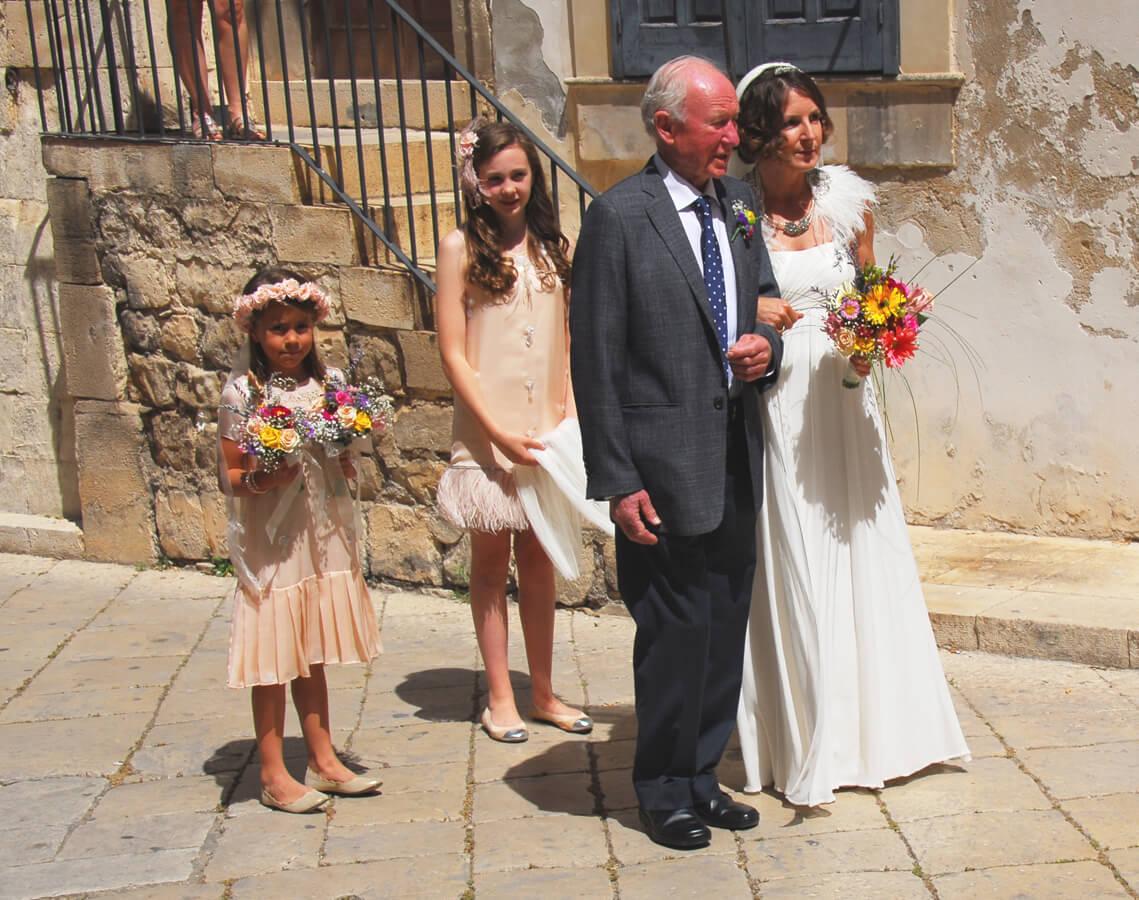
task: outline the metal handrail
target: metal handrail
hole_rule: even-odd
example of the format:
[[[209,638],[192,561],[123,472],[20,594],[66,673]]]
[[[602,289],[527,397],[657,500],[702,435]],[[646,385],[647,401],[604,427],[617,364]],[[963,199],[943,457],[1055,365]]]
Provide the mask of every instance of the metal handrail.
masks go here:
[[[225,105],[225,88],[219,73],[228,66],[236,72],[240,104],[232,96],[229,103],[247,124],[259,93],[268,143],[289,147],[319,179],[331,201],[346,206],[426,291],[435,292],[435,282],[427,271],[449,219],[461,226],[462,196],[454,166],[445,178],[436,178],[437,148],[432,145],[441,133],[432,114],[429,84],[441,82],[445,92],[445,129],[452,160],[456,143],[453,86],[466,87],[472,118],[481,108],[493,117],[510,122],[535,145],[547,168],[555,211],[559,212],[559,178],[566,178],[577,192],[579,213],[597,193],[564,159],[513,113],[395,0],[367,0],[367,22],[351,22],[350,0],[244,0],[246,26],[257,47],[243,67],[236,46],[221,47],[217,39],[215,4],[204,3],[215,36],[213,46],[219,107]],[[176,109],[163,108],[170,86],[162,84],[155,52],[157,44],[148,4],[143,4],[145,15],[132,17],[128,4],[97,0],[41,0],[47,14],[51,77],[42,79],[32,1],[25,0],[42,129],[47,134],[141,141],[188,139],[195,124],[205,140],[211,103],[196,102],[197,92],[181,84],[174,90]],[[265,52],[278,49],[287,136],[274,127]],[[413,180],[411,128],[408,106],[418,80],[426,176]],[[328,13],[334,9],[345,13],[348,69],[347,79],[335,73]],[[297,3],[302,73],[290,51],[281,10],[290,2]],[[322,147],[317,83],[326,82],[333,147]],[[390,23],[392,76],[380,75],[381,19],[385,13]],[[353,28],[365,30],[372,73],[357,74]],[[387,132],[382,81],[394,84],[398,114],[390,129],[398,129],[398,140]],[[371,89],[376,106],[375,136],[365,124],[360,98]],[[378,152],[379,188],[369,191],[367,154]],[[190,42],[193,16],[184,23],[169,23],[172,38]],[[351,119],[342,125],[340,101],[346,80],[351,93]],[[296,74],[302,74],[306,98],[294,110],[293,84]],[[206,82],[196,52],[190,54],[195,85]],[[265,23],[266,9],[276,10],[276,36]],[[429,203],[430,222],[416,223],[416,211]],[[237,3],[225,0],[221,14],[237,18]],[[314,56],[323,51],[327,72],[314,72]],[[442,78],[428,78],[428,62],[442,71]],[[311,151],[300,142],[305,131],[311,135]],[[403,38],[414,44],[414,53],[404,54]],[[397,217],[406,216],[406,234],[401,235]],[[140,21],[145,30],[145,42],[134,31]],[[349,153],[356,152],[356,166],[345,164]],[[136,43],[150,54],[141,63]],[[55,93],[56,103],[45,104],[45,96]],[[392,188],[402,176],[402,191]],[[260,80],[258,93],[248,86]],[[55,128],[48,119],[55,109]]]

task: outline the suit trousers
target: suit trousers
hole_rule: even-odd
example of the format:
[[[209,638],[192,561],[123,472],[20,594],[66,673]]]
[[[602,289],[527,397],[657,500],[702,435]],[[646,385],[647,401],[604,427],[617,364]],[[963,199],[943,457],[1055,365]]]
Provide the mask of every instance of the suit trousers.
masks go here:
[[[735,724],[741,683],[744,645],[755,566],[756,518],[741,400],[730,403],[723,519],[711,533],[688,536],[669,534],[666,521],[654,546],[631,543],[618,528],[616,539],[618,581],[622,597],[636,624],[633,664],[638,729],[633,772],[634,786],[641,808],[659,810],[675,809],[710,800],[720,793],[716,769]]]

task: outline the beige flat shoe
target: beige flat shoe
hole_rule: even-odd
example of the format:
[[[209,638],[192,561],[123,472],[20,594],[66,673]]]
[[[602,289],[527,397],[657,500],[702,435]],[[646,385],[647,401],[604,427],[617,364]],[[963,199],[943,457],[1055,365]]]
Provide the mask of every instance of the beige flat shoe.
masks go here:
[[[489,707],[483,709],[480,722],[484,730],[493,740],[506,743],[519,743],[527,741],[529,736],[528,731],[521,721],[504,727],[494,724]]]
[[[306,785],[324,793],[347,796],[355,796],[373,793],[381,786],[382,781],[375,778],[358,775],[346,782],[338,782],[325,778],[310,768],[306,770],[305,781]]]
[[[536,721],[551,724],[566,732],[576,734],[586,734],[592,731],[593,725],[592,718],[580,711],[574,713],[561,715],[545,713],[533,708],[530,714],[530,718]]]
[[[331,798],[326,794],[316,790],[310,790],[299,798],[288,803],[282,803],[274,798],[267,790],[262,789],[260,801],[264,806],[289,813],[300,814],[315,812],[328,803]]]

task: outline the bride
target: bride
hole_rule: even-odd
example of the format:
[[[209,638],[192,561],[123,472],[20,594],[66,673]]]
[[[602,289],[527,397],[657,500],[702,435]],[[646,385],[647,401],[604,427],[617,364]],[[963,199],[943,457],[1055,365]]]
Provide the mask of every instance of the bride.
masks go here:
[[[763,208],[763,230],[783,299],[760,299],[757,317],[783,331],[784,351],[781,378],[760,402],[765,428],[765,503],[759,512],[757,567],[749,624],[738,724],[749,792],[771,785],[792,804],[810,806],[833,801],[835,789],[845,786],[877,787],[941,761],[969,757],[934,643],[874,390],[864,382],[853,391],[840,384],[852,364],[837,353],[823,330],[821,300],[873,259],[873,187],[844,166],[820,165],[821,147],[833,129],[821,91],[810,76],[787,63],[769,63],[751,70],[738,85],[740,142],[734,167],[752,184]],[[869,374],[865,364],[854,363],[860,376]]]

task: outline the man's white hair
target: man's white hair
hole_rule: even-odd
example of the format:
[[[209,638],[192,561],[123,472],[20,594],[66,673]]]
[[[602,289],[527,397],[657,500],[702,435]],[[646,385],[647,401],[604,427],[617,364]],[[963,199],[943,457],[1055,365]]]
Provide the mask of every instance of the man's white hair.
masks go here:
[[[655,113],[664,110],[675,120],[683,122],[685,117],[685,103],[691,82],[686,76],[690,70],[696,67],[710,69],[724,74],[716,64],[705,58],[693,55],[683,55],[665,62],[651,76],[641,102],[641,116],[646,132],[655,139],[657,135],[654,119]]]

